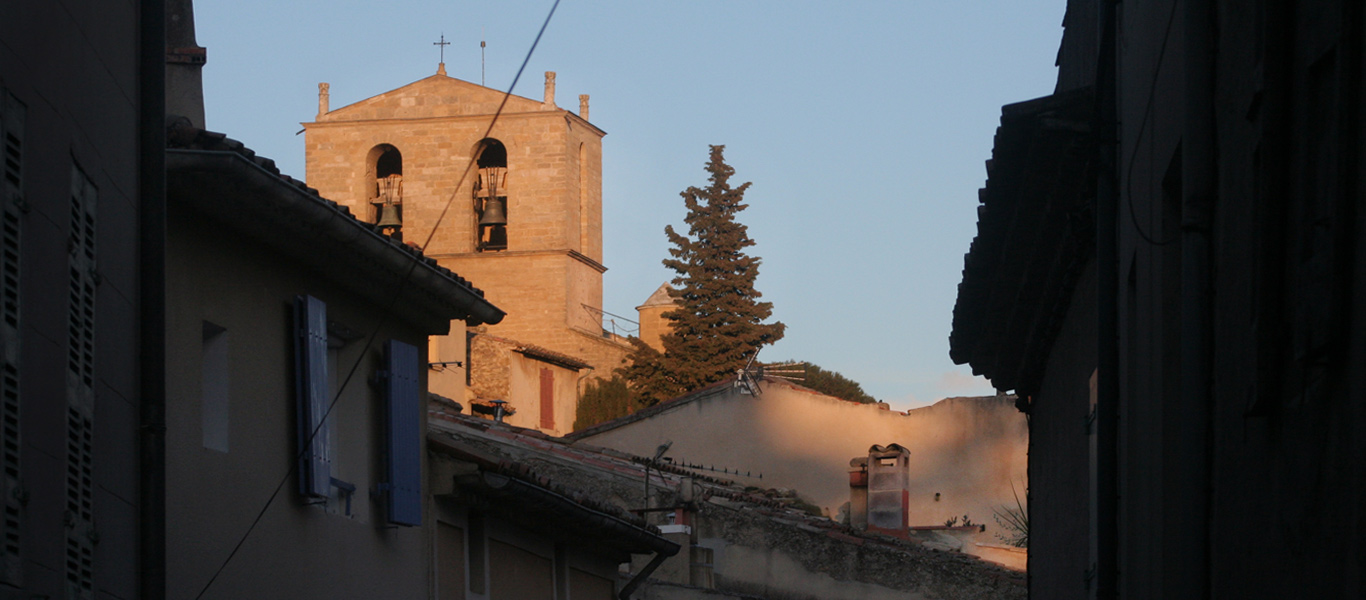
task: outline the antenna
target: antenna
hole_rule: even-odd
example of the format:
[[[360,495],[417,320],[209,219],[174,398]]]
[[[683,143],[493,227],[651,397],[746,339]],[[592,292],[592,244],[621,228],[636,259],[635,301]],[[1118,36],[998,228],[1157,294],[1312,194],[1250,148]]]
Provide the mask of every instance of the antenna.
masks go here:
[[[737,379],[735,383],[735,387],[740,388],[740,393],[744,394],[757,396],[761,393],[758,385],[757,378],[762,377],[762,365],[756,368],[754,365],[760,350],[756,350],[754,354],[750,357],[744,368],[737,371]]]
[[[480,44],[481,50],[481,86],[485,86],[485,50],[486,46],[485,37],[485,32],[483,27],[481,27],[481,40]]]
[[[774,377],[791,381],[804,381],[806,373],[806,363],[802,362],[791,362],[778,364],[762,365],[761,370],[763,376]]]

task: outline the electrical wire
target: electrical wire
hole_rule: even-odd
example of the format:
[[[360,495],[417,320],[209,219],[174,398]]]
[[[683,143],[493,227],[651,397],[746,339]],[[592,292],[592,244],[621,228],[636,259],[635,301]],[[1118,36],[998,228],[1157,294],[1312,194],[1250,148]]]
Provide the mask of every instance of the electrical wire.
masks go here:
[[[1179,2],[1174,1],[1166,23],[1162,44],[1158,54],[1152,77],[1147,101],[1139,129],[1135,137],[1134,151],[1130,156],[1126,170],[1125,192],[1127,197],[1126,202],[1131,223],[1138,234],[1148,244],[1156,246],[1164,246],[1179,240],[1179,231],[1169,239],[1159,241],[1155,240],[1141,227],[1135,211],[1132,187],[1134,166],[1136,161],[1138,144],[1142,141],[1155,100],[1155,95],[1158,79],[1168,45],[1169,36]]]
[[[194,600],[200,600],[209,590],[240,550],[284,488],[297,472],[299,462],[341,398],[344,391],[355,375],[382,328],[387,324],[382,316],[368,337],[365,345],[352,365],[325,412],[306,440],[302,443],[289,468],[228,555],[196,596]],[[487,129],[481,139],[485,139],[491,134],[558,6],[560,0],[554,1],[514,78],[493,116]],[[447,214],[475,163],[477,157],[472,155],[455,187],[420,248],[424,252]],[[420,260],[414,258],[397,286],[386,310],[380,315],[389,315],[408,284]]]

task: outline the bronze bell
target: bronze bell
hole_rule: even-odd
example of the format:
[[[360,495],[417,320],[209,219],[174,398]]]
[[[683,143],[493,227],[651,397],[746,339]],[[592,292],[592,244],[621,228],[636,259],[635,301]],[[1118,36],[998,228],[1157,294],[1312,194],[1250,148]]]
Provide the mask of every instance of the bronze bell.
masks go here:
[[[506,225],[505,198],[497,197],[486,199],[479,223],[482,226]]]
[[[392,204],[386,203],[381,206],[377,226],[383,229],[392,228],[398,228],[402,226],[402,223],[398,216],[398,207]]]

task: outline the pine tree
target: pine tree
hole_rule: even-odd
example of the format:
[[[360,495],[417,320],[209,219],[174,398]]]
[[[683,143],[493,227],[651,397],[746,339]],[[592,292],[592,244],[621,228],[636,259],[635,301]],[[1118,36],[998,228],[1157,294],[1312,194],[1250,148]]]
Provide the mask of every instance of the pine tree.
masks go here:
[[[755,242],[747,236],[747,227],[735,220],[738,213],[747,207],[742,200],[750,182],[732,188],[729,181],[735,170],[724,162],[724,146],[713,145],[707,167],[711,183],[705,188],[690,187],[681,193],[689,212],[684,221],[689,225],[688,235],[681,235],[668,225],[665,231],[674,247],[669,250],[672,257],[662,262],[676,273],[671,294],[679,308],[664,314],[672,329],[662,336],[662,353],[633,338],[635,349],[623,374],[641,402],[647,406],[734,376],[761,347],[781,339],[785,327],[781,322],[763,323],[771,315],[772,303],[759,301],[761,294],[753,287],[761,260],[743,252]]]

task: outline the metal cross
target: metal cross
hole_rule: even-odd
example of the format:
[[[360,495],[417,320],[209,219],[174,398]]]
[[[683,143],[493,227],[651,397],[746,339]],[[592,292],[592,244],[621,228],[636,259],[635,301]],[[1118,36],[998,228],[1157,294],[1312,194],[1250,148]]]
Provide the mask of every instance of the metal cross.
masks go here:
[[[444,64],[444,47],[451,44],[444,41],[444,32],[441,36],[440,41],[432,44],[437,45],[440,47],[440,62]]]

